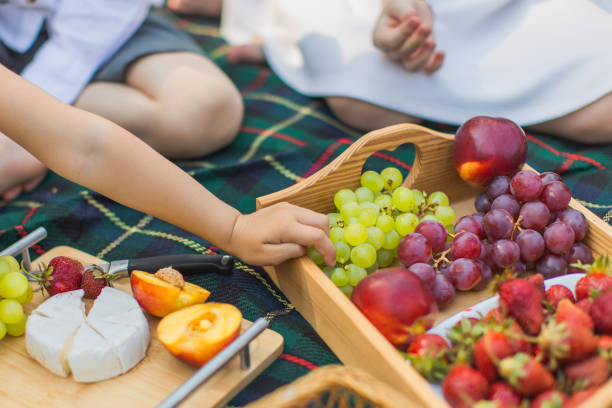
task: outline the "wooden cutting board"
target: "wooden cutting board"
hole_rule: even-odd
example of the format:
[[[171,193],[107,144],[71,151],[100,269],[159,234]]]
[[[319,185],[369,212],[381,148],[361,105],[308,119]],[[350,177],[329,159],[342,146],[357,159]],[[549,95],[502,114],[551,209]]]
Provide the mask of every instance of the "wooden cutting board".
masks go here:
[[[128,373],[105,381],[89,384],[76,383],[71,377],[64,378],[51,373],[30,357],[25,348],[25,337],[12,337],[7,335],[0,343],[0,407],[63,407],[125,407],[154,407],[163,400],[193,374],[197,370],[173,357],[156,338],[156,327],[160,319],[146,313],[149,322],[151,339],[146,357]],[[282,350],[283,340],[281,335],[267,328],[250,344],[251,366],[249,370],[240,370],[239,357],[235,358],[212,378],[189,397],[181,406],[204,408],[220,406],[227,402],[276,359]],[[34,261],[35,266],[41,261],[47,263],[55,256],[62,255],[78,259],[85,264],[103,262],[93,256],[70,247],[56,247]],[[25,308],[27,315],[45,299],[40,293],[35,293],[34,298]],[[114,287],[131,293],[129,278],[113,282]],[[242,330],[248,328],[251,323],[243,319]]]

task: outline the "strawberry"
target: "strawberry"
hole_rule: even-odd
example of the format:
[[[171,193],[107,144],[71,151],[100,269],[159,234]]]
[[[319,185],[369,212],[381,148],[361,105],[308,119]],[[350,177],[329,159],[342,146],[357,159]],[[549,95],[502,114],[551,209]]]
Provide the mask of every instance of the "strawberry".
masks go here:
[[[603,334],[612,334],[612,292],[608,292],[597,296],[593,302],[590,310],[590,314],[598,331]]]
[[[563,299],[558,305],[555,315],[557,321],[562,322],[575,323],[594,331],[594,324],[593,320],[590,315],[586,313],[568,299]]]
[[[582,404],[591,397],[598,389],[596,388],[590,388],[590,389],[579,391],[572,395],[567,402],[564,408],[577,408],[581,407],[584,408],[587,406]]]
[[[513,317],[527,334],[534,335],[538,334],[544,318],[544,314],[541,305],[544,293],[531,283],[524,279],[509,279],[501,284],[499,291],[499,306],[503,315]]]
[[[117,275],[111,274],[105,274],[103,270],[98,267],[94,267],[94,268],[86,270],[83,274],[81,283],[81,287],[84,291],[84,297],[91,299],[96,299],[104,287],[110,286],[111,281],[117,278]]]
[[[555,381],[552,375],[542,364],[532,357],[524,353],[518,353],[513,356],[505,358],[500,362],[499,369],[500,375],[507,380],[514,390],[523,396],[532,396],[554,387]]]
[[[608,335],[600,335],[598,339],[598,349],[605,352],[612,352],[612,336]]]
[[[605,274],[598,273],[594,274],[587,275],[579,280],[576,285],[575,291],[576,295],[576,299],[579,301],[589,297],[590,296],[595,293],[603,293],[612,290],[612,276]]]
[[[573,393],[581,390],[599,386],[605,383],[610,373],[609,361],[605,358],[600,356],[595,356],[588,359],[566,366],[563,372],[566,390]]]
[[[568,399],[566,394],[558,390],[548,390],[541,393],[532,401],[530,408],[563,408]]]
[[[505,334],[497,331],[490,330],[479,339],[475,344],[473,350],[474,362],[476,367],[484,376],[490,382],[494,381],[498,376],[498,371],[497,366],[502,359],[514,354],[510,343]]]
[[[576,302],[576,306],[581,309],[585,313],[590,315],[590,310],[592,305],[592,301],[593,300],[588,297]]]
[[[451,353],[454,357],[454,364],[472,364],[473,349],[474,345],[477,341],[487,330],[487,324],[483,321],[471,318],[462,318],[456,325],[452,327],[447,336],[452,344],[452,349]]]
[[[562,299],[567,299],[573,303],[575,303],[575,299],[573,294],[570,289],[562,285],[552,285],[545,293],[546,299],[554,310],[556,310],[559,303]]]
[[[50,296],[60,293],[79,289],[81,284],[83,270],[84,270],[82,263],[77,260],[63,256],[59,256],[52,259],[46,267],[43,263],[39,273],[35,273],[26,272],[29,276],[39,282],[41,290],[46,290]]]
[[[516,393],[507,383],[500,381],[492,384],[488,395],[487,399],[491,401],[496,402],[499,408],[513,408],[518,407],[521,403],[521,396]]]
[[[597,339],[591,329],[573,322],[560,322],[555,319],[551,319],[542,329],[538,339],[538,343],[541,348],[541,352],[545,353],[549,359],[549,364],[552,368],[556,368],[559,363],[566,363],[579,361],[592,355],[597,349]]]
[[[544,278],[542,274],[538,273],[534,274],[526,277],[525,280],[531,283],[535,286],[541,291],[542,295],[545,295],[545,291]]]
[[[434,382],[438,382],[442,381],[448,372],[449,352],[450,348],[447,342],[439,335],[426,333],[415,337],[411,343],[407,352],[407,357],[410,361],[413,367],[426,378],[430,381]]]
[[[502,327],[508,338],[514,354],[522,351],[531,355],[532,349],[531,345],[527,339],[524,332],[515,320],[511,318],[504,318],[499,308],[492,309],[485,315],[484,320],[489,323],[498,325]]]
[[[452,369],[442,384],[442,388],[443,394],[448,403],[454,408],[468,408],[477,402],[485,398],[488,392],[488,384],[486,379],[481,373],[466,365],[458,365]]]

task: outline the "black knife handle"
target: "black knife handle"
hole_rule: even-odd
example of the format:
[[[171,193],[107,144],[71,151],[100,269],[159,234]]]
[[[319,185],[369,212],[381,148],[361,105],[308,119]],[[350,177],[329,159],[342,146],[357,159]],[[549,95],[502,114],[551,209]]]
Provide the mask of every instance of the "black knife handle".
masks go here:
[[[180,272],[184,275],[192,275],[210,273],[229,274],[232,270],[234,263],[233,257],[229,255],[216,255],[184,254],[182,255],[169,255],[132,259],[128,261],[128,271],[137,270],[153,273],[159,269],[171,266]]]

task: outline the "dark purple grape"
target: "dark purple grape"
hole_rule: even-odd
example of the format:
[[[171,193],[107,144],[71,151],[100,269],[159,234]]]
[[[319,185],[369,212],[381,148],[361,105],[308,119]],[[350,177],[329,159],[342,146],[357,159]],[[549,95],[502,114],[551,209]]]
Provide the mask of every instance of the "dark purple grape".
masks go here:
[[[550,211],[550,214],[548,222],[547,226],[555,222],[557,219],[561,211]]]
[[[520,251],[519,247],[517,243],[513,241],[505,239],[496,241],[493,245],[493,249],[492,258],[496,265],[501,268],[507,268],[511,266],[519,260],[520,255]]]
[[[445,227],[440,223],[436,221],[432,220],[424,220],[418,224],[415,230],[416,233],[419,233],[425,237],[427,241],[430,246],[433,253],[437,253],[443,250],[447,239],[448,233]]]
[[[581,241],[585,237],[589,227],[586,219],[584,215],[580,212],[576,210],[572,209],[568,209],[559,213],[557,219],[558,220],[563,222],[570,226],[574,230],[575,236],[575,242]]]
[[[569,203],[571,198],[571,193],[568,187],[563,182],[559,181],[552,181],[544,187],[540,196],[541,201],[548,207],[550,211],[557,211],[565,209]]]
[[[510,191],[516,198],[518,200],[522,202],[533,201],[539,197],[543,187],[542,182],[538,174],[529,170],[521,170],[512,177],[510,184]]]
[[[517,261],[517,262],[510,266],[510,267],[506,268],[510,273],[518,277],[522,277],[525,276],[527,268],[525,263],[521,261]]]
[[[455,233],[459,233],[463,231],[471,232],[480,238],[482,238],[484,234],[484,230],[481,223],[477,219],[470,215],[466,216],[460,218],[455,225],[454,229]]]
[[[493,279],[493,274],[492,270],[489,265],[479,260],[476,261],[479,266],[481,270],[481,275],[482,275],[481,279],[473,288],[473,290],[478,291],[486,289],[489,283]]]
[[[458,290],[465,291],[471,290],[476,285],[477,285],[482,278],[482,272],[479,265],[474,260],[470,259],[461,258],[455,260],[451,265],[449,272],[449,278],[454,287]]]
[[[506,176],[495,176],[491,181],[486,190],[486,193],[490,200],[493,200],[502,194],[506,194],[510,192],[510,178]]]
[[[521,225],[523,228],[532,229],[538,231],[548,225],[550,218],[550,211],[546,205],[539,201],[532,201],[524,204],[521,208],[519,214],[521,218]]]
[[[557,254],[562,254],[568,251],[574,243],[574,232],[572,228],[564,222],[556,221],[545,229],[543,235],[546,247],[550,252]]]
[[[408,267],[415,263],[427,263],[431,257],[432,253],[431,248],[426,239],[423,235],[416,233],[412,233],[403,237],[397,249],[398,257],[401,262],[407,267]]]
[[[445,276],[438,274],[435,280],[432,291],[439,309],[442,309],[446,307],[451,304],[454,299],[455,295],[455,290],[452,284]]]
[[[540,178],[542,181],[543,186],[545,186],[551,182],[554,181],[562,181],[561,177],[559,174],[552,172],[545,172],[540,174]]]
[[[478,236],[470,232],[464,231],[456,235],[455,236],[451,244],[451,255],[454,259],[465,258],[472,259],[476,259],[480,256],[481,248],[481,242]]]
[[[520,250],[521,259],[526,262],[535,262],[544,254],[545,248],[545,242],[543,236],[535,230],[527,229],[522,231],[517,235],[516,240]]]
[[[593,262],[593,258],[591,250],[585,245],[581,242],[579,242],[574,244],[568,253],[567,257],[568,267],[568,273],[583,273],[585,270],[571,266],[573,264],[579,262],[583,264],[590,264]]]
[[[536,271],[544,276],[545,279],[563,275],[567,272],[567,262],[563,256],[550,253],[546,253],[536,264]]]
[[[483,192],[476,197],[475,202],[475,207],[477,211],[484,213],[488,212],[490,209],[491,202],[489,198],[486,193],[487,192]]]
[[[509,194],[504,194],[499,196],[493,201],[491,205],[491,209],[503,209],[507,211],[512,215],[513,219],[517,218],[521,207],[519,203],[513,195]]]
[[[492,257],[492,253],[493,249],[491,244],[485,241],[481,241],[481,252],[478,259],[484,263],[490,266],[494,264]]]
[[[434,269],[431,265],[423,263],[414,263],[407,269],[416,275],[429,289],[433,289],[434,282],[436,277],[436,273]]]
[[[509,238],[514,227],[513,218],[508,211],[501,209],[494,209],[485,214],[484,219],[484,229],[490,241],[494,241],[501,239]]]

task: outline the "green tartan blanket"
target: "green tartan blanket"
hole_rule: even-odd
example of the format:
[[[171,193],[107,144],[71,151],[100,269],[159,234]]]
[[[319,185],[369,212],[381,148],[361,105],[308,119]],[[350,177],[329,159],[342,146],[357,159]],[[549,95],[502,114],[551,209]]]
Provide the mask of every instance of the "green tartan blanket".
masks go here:
[[[230,77],[242,92],[246,109],[244,122],[236,141],[229,147],[209,157],[199,160],[179,163],[182,167],[217,196],[244,212],[254,211],[256,197],[286,188],[300,179],[312,174],[343,152],[361,134],[337,122],[322,100],[304,97],[287,87],[268,68],[244,65],[236,66],[227,63],[225,56],[227,48],[218,31],[216,21],[176,18],[176,23],[197,38],[206,52]],[[100,195],[51,173],[36,190],[0,207],[0,248],[4,248],[39,226],[46,227],[50,235],[34,249],[39,253],[59,245],[69,245],[107,260],[163,254],[190,253],[204,253],[218,250],[201,239],[178,228],[117,204]],[[285,346],[282,355],[229,404],[243,405],[305,374],[318,366],[340,362],[260,268],[240,264],[229,278],[210,275],[193,280],[212,291],[211,300],[236,304],[246,318],[252,320],[263,315],[275,316],[270,327],[284,336]],[[543,135],[528,134],[529,150],[528,163],[540,171],[556,171],[561,173],[575,196],[590,209],[608,222],[612,216],[612,145],[594,147],[569,142]],[[378,153],[367,161],[366,167],[379,170],[391,164],[409,171],[415,151],[408,145],[391,153]],[[453,132],[454,128],[440,124],[426,123],[428,127]]]

